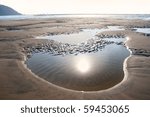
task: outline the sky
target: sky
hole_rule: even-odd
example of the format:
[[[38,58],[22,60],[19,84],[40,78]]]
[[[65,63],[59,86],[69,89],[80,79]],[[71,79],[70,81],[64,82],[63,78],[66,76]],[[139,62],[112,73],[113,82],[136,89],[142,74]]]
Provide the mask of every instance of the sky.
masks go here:
[[[90,14],[130,14],[150,14],[150,0],[0,0],[0,4],[9,6],[10,7],[14,9],[23,14],[77,14],[81,13]]]

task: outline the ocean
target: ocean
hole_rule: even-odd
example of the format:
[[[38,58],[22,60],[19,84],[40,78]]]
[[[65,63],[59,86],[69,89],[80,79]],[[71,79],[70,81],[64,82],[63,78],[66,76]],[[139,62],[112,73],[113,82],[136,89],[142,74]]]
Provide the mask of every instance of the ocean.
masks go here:
[[[28,19],[32,19],[47,18],[62,18],[77,17],[77,18],[84,17],[89,17],[104,18],[110,18],[125,19],[137,19],[146,20],[150,20],[150,14],[49,14],[47,15],[18,15],[4,16],[0,16],[0,20],[17,20]]]

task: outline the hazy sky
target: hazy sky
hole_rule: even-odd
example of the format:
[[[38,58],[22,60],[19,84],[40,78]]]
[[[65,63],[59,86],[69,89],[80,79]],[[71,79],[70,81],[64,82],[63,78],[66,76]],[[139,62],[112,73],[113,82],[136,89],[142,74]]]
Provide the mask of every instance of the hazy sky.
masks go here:
[[[110,14],[112,13],[116,14],[121,13],[119,14],[127,13],[125,14],[136,13],[143,13],[150,14],[150,0],[0,0],[0,4],[6,5],[11,7],[13,8],[19,12],[25,14],[48,14],[46,13],[55,14],[76,13],[101,13],[99,14],[106,13]]]

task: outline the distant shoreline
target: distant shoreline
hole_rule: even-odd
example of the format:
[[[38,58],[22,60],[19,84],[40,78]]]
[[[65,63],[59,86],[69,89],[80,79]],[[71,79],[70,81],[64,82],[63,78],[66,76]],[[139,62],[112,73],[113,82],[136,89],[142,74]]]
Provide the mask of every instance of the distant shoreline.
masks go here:
[[[57,18],[68,18],[75,17],[73,18],[78,18],[82,17],[81,18],[87,17],[91,18],[89,17],[94,18],[94,17],[101,18],[106,18],[121,19],[134,19],[149,20],[150,18],[150,14],[39,14],[41,15],[35,14],[23,14],[21,15],[10,15],[0,16],[0,20],[15,20],[30,19],[35,19],[33,18],[40,19],[38,18],[42,19]]]

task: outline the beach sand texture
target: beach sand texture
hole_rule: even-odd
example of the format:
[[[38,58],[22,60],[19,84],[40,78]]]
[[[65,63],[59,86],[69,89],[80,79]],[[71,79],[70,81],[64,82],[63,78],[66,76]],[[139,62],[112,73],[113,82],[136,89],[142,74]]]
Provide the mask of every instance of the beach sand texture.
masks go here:
[[[150,21],[138,20],[134,19],[130,20],[125,19],[97,18],[55,18],[51,19],[28,19],[20,20],[4,21],[0,21],[0,99],[150,99],[150,56],[150,37],[133,31],[132,32],[131,28],[140,27],[150,27]],[[114,31],[106,31],[97,35],[124,35],[129,38],[125,43],[126,47],[130,48],[132,50],[133,54],[128,57],[124,62],[124,69],[125,75],[123,81],[111,88],[105,90],[95,91],[76,91],[62,88],[46,81],[39,77],[35,75],[28,69],[24,63],[27,54],[25,49],[23,48],[27,47],[31,47],[37,45],[41,43],[48,43],[48,41],[43,39],[39,39],[35,40],[35,36],[51,34],[58,34],[78,32],[84,28],[101,28],[114,25],[119,26],[124,26],[126,30]]]

